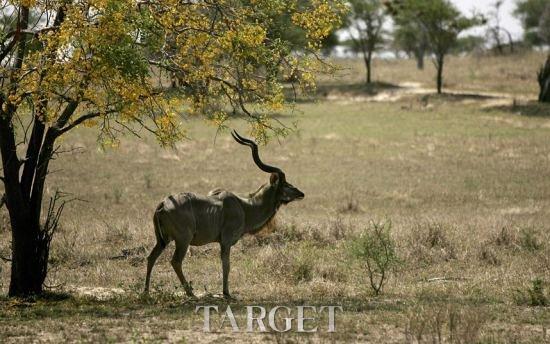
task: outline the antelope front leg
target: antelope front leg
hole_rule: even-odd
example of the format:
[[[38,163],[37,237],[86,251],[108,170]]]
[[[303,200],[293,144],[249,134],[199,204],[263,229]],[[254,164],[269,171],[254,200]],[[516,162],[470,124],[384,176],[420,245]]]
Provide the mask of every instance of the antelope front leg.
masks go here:
[[[195,297],[193,290],[191,286],[185,278],[183,274],[182,267],[182,263],[188,248],[189,243],[184,241],[176,241],[176,248],[172,257],[171,264],[181,283],[185,290],[187,297]]]
[[[223,292],[224,298],[231,298],[229,291],[228,282],[229,273],[230,269],[230,246],[228,245],[223,245],[222,243],[221,248],[221,258],[222,262],[223,278]]]

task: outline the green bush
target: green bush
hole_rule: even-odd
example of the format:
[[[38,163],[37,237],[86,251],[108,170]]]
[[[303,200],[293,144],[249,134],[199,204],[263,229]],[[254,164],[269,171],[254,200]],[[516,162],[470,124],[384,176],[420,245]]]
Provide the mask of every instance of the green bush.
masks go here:
[[[531,287],[527,288],[525,291],[520,289],[516,290],[515,299],[516,303],[521,305],[538,306],[546,306],[550,305],[550,296],[546,294],[545,288],[545,284],[543,280],[539,278],[535,278],[531,283]]]
[[[351,251],[354,257],[362,261],[366,268],[371,288],[374,291],[375,295],[379,295],[388,276],[391,271],[399,262],[396,252],[395,243],[391,236],[391,221],[377,223],[373,221],[369,222],[369,227],[364,230],[359,237],[354,240],[351,246]]]

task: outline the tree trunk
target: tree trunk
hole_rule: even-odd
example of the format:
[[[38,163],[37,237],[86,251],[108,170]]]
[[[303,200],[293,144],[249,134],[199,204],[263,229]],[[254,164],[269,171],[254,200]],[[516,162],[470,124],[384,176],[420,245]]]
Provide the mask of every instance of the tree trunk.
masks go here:
[[[13,109],[9,109],[8,113],[0,113],[0,146],[4,176],[5,199],[10,218],[12,238],[12,254],[10,286],[8,292],[9,296],[27,296],[41,293],[46,276],[51,236],[50,228],[42,228],[40,224],[43,189],[49,161],[51,157],[51,149],[55,138],[52,134],[46,135],[41,150],[39,145],[43,138],[42,123],[35,120],[32,137],[28,147],[27,154],[21,179],[26,179],[25,184],[20,179],[20,169],[21,163],[17,155],[14,130],[9,118],[13,117]],[[22,177],[29,173],[32,178]],[[31,188],[29,182],[33,187],[30,194]]]
[[[13,203],[8,202],[8,209],[10,209],[10,219],[12,227],[12,264],[9,296],[24,296],[42,293],[43,289],[43,284],[47,274],[47,269],[51,236],[53,233],[51,228],[42,228],[40,221],[44,186],[48,167],[52,154],[55,137],[52,131],[48,131],[45,136],[43,145],[37,158],[33,159],[37,162],[31,196],[27,207],[24,212],[18,212],[17,206],[13,208]]]
[[[4,168],[4,182],[6,206],[9,212],[12,237],[12,251],[11,276],[9,290],[9,296],[26,296],[41,293],[47,270],[50,237],[48,232],[42,230],[40,226],[40,212],[31,206],[29,195],[23,194],[23,190],[29,190],[28,186],[23,186],[19,181],[19,175],[20,163],[17,157],[13,133],[13,129],[5,117],[0,120],[0,145],[2,153],[2,161]],[[29,164],[38,159],[34,158],[27,161]],[[41,207],[41,202],[36,204]]]
[[[539,96],[538,100],[541,102],[550,103],[550,55],[549,55],[544,65],[540,69],[538,75],[538,81],[540,88]]]
[[[512,55],[515,51],[513,38],[511,34],[508,30],[504,30],[508,37],[509,44],[510,48],[510,53],[512,53]]]
[[[500,38],[499,34],[500,32],[499,28],[495,29],[494,37],[497,50],[497,52],[499,55],[503,55],[504,53],[504,52]]]
[[[369,51],[365,57],[366,73],[366,83],[369,84],[372,82],[372,73],[371,69],[372,65],[372,53],[370,52]]]
[[[417,69],[422,70],[424,69],[424,57],[425,53],[423,48],[418,48],[414,55],[415,55],[416,60],[417,64]]]
[[[32,216],[25,218],[11,218],[12,230],[12,256],[11,277],[9,289],[9,296],[25,296],[43,293],[43,285],[46,275],[49,251],[49,245],[48,240],[43,234],[37,221],[33,220]]]
[[[437,93],[440,94],[442,93],[443,79],[443,75],[444,57],[442,56],[438,56],[436,61],[437,77],[436,76],[437,86]]]

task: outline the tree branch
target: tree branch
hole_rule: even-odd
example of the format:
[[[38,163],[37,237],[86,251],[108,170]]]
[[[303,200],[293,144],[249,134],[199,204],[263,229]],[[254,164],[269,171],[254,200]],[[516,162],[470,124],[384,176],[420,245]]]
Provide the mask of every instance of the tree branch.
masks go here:
[[[48,166],[51,159],[55,141],[57,137],[55,128],[49,128],[46,132],[45,137],[38,156],[38,160],[30,198],[31,211],[36,218],[40,218],[42,200],[44,185],[47,174]]]
[[[73,101],[69,101],[67,105],[59,117],[56,122],[52,127],[55,131],[58,131],[65,126],[70,119],[70,118],[74,113],[79,104],[79,101],[75,100],[71,100]]]
[[[30,194],[35,173],[36,166],[38,162],[38,156],[40,151],[44,136],[45,128],[45,124],[35,117],[33,128],[27,149],[26,156],[26,161],[21,178],[21,186],[23,195],[30,198]]]
[[[82,115],[75,120],[71,123],[63,128],[55,130],[57,131],[57,136],[60,136],[82,123],[88,120],[98,117],[102,115],[103,114],[99,112],[91,112],[84,115]],[[104,114],[114,113],[116,111],[114,110],[109,110],[105,112],[102,113]]]
[[[2,112],[0,114],[0,147],[2,163],[4,174],[2,180],[4,183],[6,198],[6,202],[18,204],[21,204],[21,211],[26,207],[27,203],[21,192],[19,177],[19,170],[20,166],[15,141],[15,134],[13,126],[11,124],[10,116]]]

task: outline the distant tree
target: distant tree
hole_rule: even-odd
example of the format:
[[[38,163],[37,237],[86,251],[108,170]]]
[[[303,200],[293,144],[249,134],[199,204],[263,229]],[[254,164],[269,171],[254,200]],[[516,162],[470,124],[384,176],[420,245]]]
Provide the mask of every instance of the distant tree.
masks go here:
[[[520,18],[524,31],[524,40],[533,45],[550,44],[550,40],[543,40],[540,33],[541,18],[547,11],[550,6],[550,2],[547,0],[516,0],[516,7],[513,13]]]
[[[341,43],[339,37],[339,36],[336,31],[333,31],[326,37],[322,40],[321,45],[321,52],[326,56],[330,55],[336,46],[337,46]]]
[[[407,19],[401,16],[394,16],[393,46],[397,49],[404,51],[407,55],[412,56],[416,59],[417,64],[417,68],[421,70],[424,69],[424,58],[429,51],[429,47],[426,34],[418,22]]]
[[[545,44],[550,45],[550,4],[548,7],[547,5],[539,20],[538,35],[539,37]]]
[[[394,16],[398,16],[403,21],[412,21],[416,22],[426,35],[430,50],[434,57],[433,59],[437,73],[436,78],[437,92],[442,93],[443,77],[443,69],[446,56],[457,43],[459,34],[465,30],[481,23],[482,19],[479,17],[468,18],[464,16],[447,0],[394,0],[387,3],[390,11]]]
[[[368,85],[372,80],[372,60],[374,52],[379,49],[384,40],[384,36],[383,27],[386,17],[385,9],[381,0],[349,0],[350,8],[350,13],[348,19],[348,30],[352,41],[353,41],[355,50],[362,53],[366,69],[366,81]]]
[[[489,36],[494,42],[496,50],[499,54],[504,54],[503,39],[503,34],[507,38],[511,54],[514,52],[514,44],[512,36],[509,30],[501,26],[501,10],[504,0],[496,0],[492,5],[492,10],[488,14],[489,23],[487,32]]]
[[[550,45],[550,2],[547,0],[517,0],[514,14],[520,17],[525,32],[524,37],[525,41],[534,45]],[[537,79],[540,88],[539,97],[539,102],[550,102],[550,56],[548,56],[545,63],[539,70],[537,75]]]
[[[546,60],[545,64],[541,67],[538,73],[538,81],[540,88],[539,96],[538,100],[541,102],[550,103],[550,54]]]

